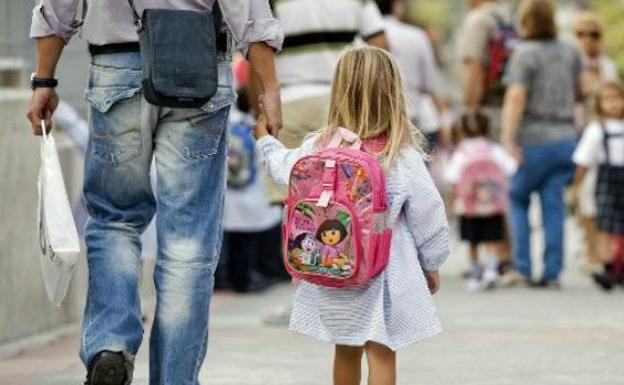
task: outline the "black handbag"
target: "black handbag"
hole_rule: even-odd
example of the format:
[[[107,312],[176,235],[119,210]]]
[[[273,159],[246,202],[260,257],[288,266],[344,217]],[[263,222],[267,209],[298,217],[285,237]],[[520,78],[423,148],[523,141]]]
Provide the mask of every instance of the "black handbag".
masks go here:
[[[215,95],[218,85],[217,52],[216,38],[221,27],[222,17],[216,0],[211,13],[194,11],[161,9],[145,9],[140,17],[132,0],[128,0],[133,14],[134,22],[138,29],[139,40],[142,59],[143,75],[142,85],[145,99],[153,105],[175,108],[198,108],[204,105]]]

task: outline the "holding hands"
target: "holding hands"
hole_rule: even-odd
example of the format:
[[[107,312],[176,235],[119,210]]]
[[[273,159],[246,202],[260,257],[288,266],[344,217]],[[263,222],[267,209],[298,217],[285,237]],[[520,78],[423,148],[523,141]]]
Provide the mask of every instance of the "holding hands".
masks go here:
[[[256,140],[260,139],[265,136],[270,135],[270,132],[269,132],[267,120],[263,114],[260,114],[257,119],[254,131],[254,137]]]

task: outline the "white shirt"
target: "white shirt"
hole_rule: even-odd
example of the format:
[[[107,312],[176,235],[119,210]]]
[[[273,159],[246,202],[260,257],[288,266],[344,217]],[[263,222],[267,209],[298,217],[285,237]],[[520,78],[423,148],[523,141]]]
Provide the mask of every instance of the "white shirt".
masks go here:
[[[409,118],[418,118],[424,126],[429,126],[431,118],[436,119],[435,110],[431,99],[427,97],[432,91],[434,78],[436,73],[436,65],[432,45],[426,33],[421,29],[402,22],[392,16],[386,16],[384,20],[385,32],[389,42],[391,52],[399,65],[403,82],[408,114]]]
[[[599,122],[592,122],[584,131],[580,142],[573,156],[574,162],[580,166],[589,167],[597,165],[605,162],[605,152],[603,139],[604,137],[603,130]],[[617,166],[624,166],[624,120],[616,120],[610,119],[604,121],[607,132],[611,135],[619,135],[621,136],[609,138],[608,142],[610,155],[609,164]]]
[[[501,146],[485,138],[472,138],[463,140],[453,154],[444,172],[444,177],[445,181],[451,184],[456,184],[461,178],[463,170],[467,164],[467,160],[466,153],[470,151],[471,148],[483,146],[485,141],[490,146],[492,146],[492,160],[508,175],[512,175],[516,172],[518,165],[514,158],[509,155]]]
[[[33,13],[30,37],[35,38],[53,35],[61,37],[68,41],[79,29],[82,38],[91,44],[99,45],[138,41],[138,36],[133,22],[130,4],[124,0],[107,1],[101,0],[37,0]],[[227,0],[219,3],[223,18],[239,48],[245,53],[250,43],[262,41],[279,50],[284,37],[279,24],[273,17],[267,0]],[[197,11],[210,11],[216,0],[135,0],[135,6],[140,15],[147,8],[188,10]]]
[[[587,67],[595,63],[596,63],[599,69],[600,77],[600,81],[618,81],[618,71],[617,67],[615,63],[610,57],[605,54],[602,54],[598,57],[593,59],[589,57],[583,53],[581,56],[584,66]]]
[[[370,0],[282,0],[274,2],[273,9],[276,17],[280,22],[285,35],[283,50],[277,55],[276,66],[282,88],[282,102],[288,102],[315,96],[329,95],[335,67],[343,50],[355,41],[357,36],[365,39],[383,32],[383,19],[374,1]]]

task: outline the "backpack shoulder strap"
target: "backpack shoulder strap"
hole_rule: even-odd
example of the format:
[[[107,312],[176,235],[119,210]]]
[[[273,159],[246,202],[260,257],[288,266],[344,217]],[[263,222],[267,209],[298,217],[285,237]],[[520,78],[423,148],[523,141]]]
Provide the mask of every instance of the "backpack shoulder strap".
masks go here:
[[[603,146],[605,153],[605,163],[608,164],[610,163],[609,142],[609,140],[611,136],[608,132],[607,130],[606,123],[603,119],[599,121],[603,137]]]

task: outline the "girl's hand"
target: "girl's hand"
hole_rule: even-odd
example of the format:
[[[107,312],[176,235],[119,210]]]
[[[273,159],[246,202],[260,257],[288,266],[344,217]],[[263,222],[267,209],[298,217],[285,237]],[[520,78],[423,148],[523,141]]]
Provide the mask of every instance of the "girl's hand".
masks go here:
[[[257,119],[254,131],[254,136],[256,140],[268,135],[270,135],[268,128],[267,120],[263,114],[260,114]]]
[[[440,281],[439,272],[437,271],[424,271],[424,274],[431,294],[434,295],[439,289],[440,285]]]

